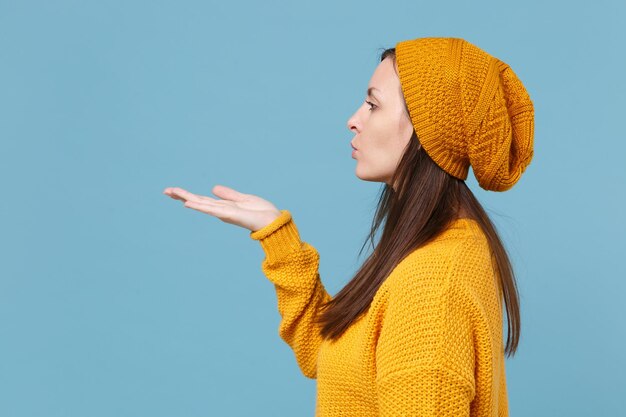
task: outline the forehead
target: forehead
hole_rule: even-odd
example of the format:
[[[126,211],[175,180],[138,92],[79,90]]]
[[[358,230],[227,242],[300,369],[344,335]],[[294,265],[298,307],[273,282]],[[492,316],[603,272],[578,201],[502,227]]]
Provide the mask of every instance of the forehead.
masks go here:
[[[370,80],[368,87],[373,87],[379,89],[382,94],[389,93],[396,90],[399,85],[399,79],[395,69],[395,63],[390,56],[381,61],[377,66]]]

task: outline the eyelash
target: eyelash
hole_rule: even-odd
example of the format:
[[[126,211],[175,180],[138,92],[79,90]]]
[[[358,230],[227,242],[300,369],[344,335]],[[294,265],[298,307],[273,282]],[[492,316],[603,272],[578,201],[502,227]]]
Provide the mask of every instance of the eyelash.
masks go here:
[[[366,103],[371,106],[373,106],[368,109],[369,110],[371,111],[377,106],[372,103],[366,100],[365,103]]]

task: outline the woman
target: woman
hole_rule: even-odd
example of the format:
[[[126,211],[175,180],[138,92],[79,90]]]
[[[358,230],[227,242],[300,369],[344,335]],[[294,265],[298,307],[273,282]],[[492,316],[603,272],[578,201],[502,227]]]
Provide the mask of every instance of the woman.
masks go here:
[[[212,190],[221,200],[195,195],[179,188],[166,188],[165,194],[184,201],[186,206],[249,229],[251,238],[259,241],[266,256],[261,269],[275,285],[281,319],[279,335],[292,348],[303,375],[317,380],[316,416],[508,416],[505,356],[515,354],[519,340],[520,319],[518,295],[511,263],[490,219],[465,183],[470,165],[482,189],[505,192],[516,183],[533,157],[534,107],[524,87],[508,65],[461,38],[420,38],[396,43],[395,48],[385,50],[369,84],[366,100],[348,121],[358,178],[385,183],[369,238],[373,245],[375,232],[384,220],[384,228],[379,242],[352,280],[332,298],[320,282],[318,251],[301,239],[291,214],[254,195],[244,194],[222,185]],[[503,300],[507,310],[508,330],[506,350],[502,342]]]

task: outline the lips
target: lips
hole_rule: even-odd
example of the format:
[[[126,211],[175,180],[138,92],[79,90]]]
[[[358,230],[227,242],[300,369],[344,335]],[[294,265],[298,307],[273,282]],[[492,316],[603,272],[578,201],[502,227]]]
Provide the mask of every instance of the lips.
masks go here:
[[[352,148],[355,150],[357,150],[357,148],[351,143]]]

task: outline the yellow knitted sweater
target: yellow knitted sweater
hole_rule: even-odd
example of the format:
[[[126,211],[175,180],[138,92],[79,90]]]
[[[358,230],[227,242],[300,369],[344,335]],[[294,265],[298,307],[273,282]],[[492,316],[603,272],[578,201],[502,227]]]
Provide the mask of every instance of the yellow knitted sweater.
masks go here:
[[[471,219],[457,219],[440,235],[402,260],[379,288],[368,310],[335,342],[323,340],[313,320],[321,304],[331,298],[320,280],[318,253],[314,247],[302,241],[289,211],[281,209],[281,215],[270,224],[249,234],[251,238],[259,241],[266,256],[262,264],[263,273],[275,286],[281,320],[278,334],[292,349],[299,367],[305,376],[317,380],[316,417],[345,416],[371,417],[412,416],[426,417],[443,416],[508,416],[504,353],[502,341],[502,304],[499,283],[492,267],[488,243],[478,224]]]

